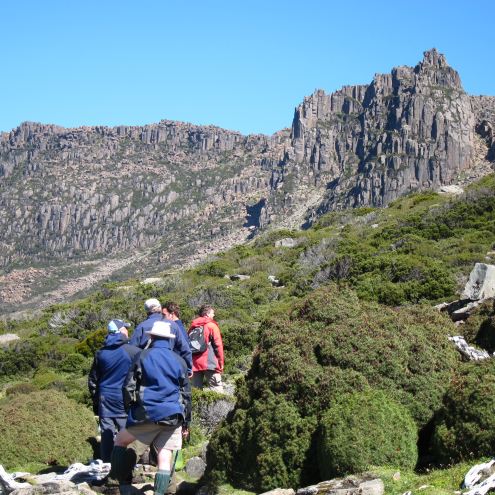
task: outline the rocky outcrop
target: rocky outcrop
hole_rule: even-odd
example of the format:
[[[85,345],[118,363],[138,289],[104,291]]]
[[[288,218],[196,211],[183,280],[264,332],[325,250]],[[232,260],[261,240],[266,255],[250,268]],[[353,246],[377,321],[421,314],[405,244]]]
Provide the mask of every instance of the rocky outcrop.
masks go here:
[[[459,300],[448,303],[441,303],[435,307],[441,311],[446,311],[455,322],[461,322],[467,319],[474,310],[482,304],[486,300],[495,298],[495,265],[483,263],[476,263],[470,274],[469,278],[461,295]]]
[[[461,299],[468,299],[472,301],[482,300],[495,297],[495,265],[492,265],[484,263],[476,263],[475,266],[471,272],[469,279],[461,296]]]
[[[388,74],[377,74],[369,85],[346,86],[330,95],[319,89],[296,109],[291,129],[283,130],[271,136],[241,134],[214,127],[167,121],[144,126],[62,128],[57,126],[26,122],[0,138],[0,268],[8,272],[14,267],[56,268],[59,281],[87,275],[93,270],[87,265],[74,268],[75,263],[101,261],[131,255],[131,261],[124,263],[126,275],[153,273],[194,259],[242,241],[269,225],[291,227],[308,224],[328,210],[368,205],[381,206],[410,191],[463,183],[489,171],[495,156],[495,97],[466,95],[457,72],[447,64],[445,57],[434,49],[425,53],[422,61],[414,67],[396,67]],[[10,289],[0,283],[4,305],[10,304]],[[35,289],[30,286],[15,296],[23,300]],[[53,281],[52,270],[44,278]],[[44,289],[38,285],[35,294]]]
[[[382,480],[371,474],[367,474],[360,476],[350,476],[340,479],[335,479],[328,481],[324,481],[318,484],[297,490],[296,495],[383,495],[384,491],[384,485]]]
[[[293,126],[293,138],[297,158],[312,165],[316,180],[323,176],[329,187],[326,197],[317,210],[316,215],[338,208],[372,205],[381,207],[404,193],[420,189],[435,188],[455,182],[459,175],[472,167],[478,158],[475,154],[476,132],[485,132],[487,148],[491,143],[489,125],[485,119],[493,119],[493,111],[483,111],[487,107],[495,111],[494,98],[470,97],[464,92],[458,73],[448,65],[444,56],[432,49],[416,67],[399,67],[392,70],[391,74],[377,75],[369,86],[347,87],[329,96],[319,90],[304,102],[296,113]]]

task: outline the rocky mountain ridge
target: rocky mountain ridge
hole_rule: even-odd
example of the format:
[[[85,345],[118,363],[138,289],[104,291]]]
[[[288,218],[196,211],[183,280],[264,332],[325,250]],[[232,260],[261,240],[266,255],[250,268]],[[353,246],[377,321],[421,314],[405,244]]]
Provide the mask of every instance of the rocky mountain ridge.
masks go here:
[[[433,48],[416,67],[395,67],[390,74],[377,74],[369,85],[347,86],[329,95],[319,89],[296,108],[291,129],[283,130],[271,136],[242,134],[214,127],[167,121],[144,126],[62,128],[54,125],[25,123],[0,138],[0,266],[6,275],[0,281],[0,306],[8,312],[37,294],[55,293],[62,280],[69,284],[84,277],[92,279],[116,257],[122,260],[114,270],[102,270],[105,278],[120,271],[122,275],[146,274],[176,267],[247,239],[257,230],[272,226],[298,227],[331,210],[359,206],[383,206],[406,192],[465,182],[491,171],[495,155],[495,97],[469,96],[463,90],[458,73],[446,63],[445,57]],[[40,272],[17,298],[7,275],[15,269],[22,271],[31,268]],[[75,282],[72,292],[81,289]]]

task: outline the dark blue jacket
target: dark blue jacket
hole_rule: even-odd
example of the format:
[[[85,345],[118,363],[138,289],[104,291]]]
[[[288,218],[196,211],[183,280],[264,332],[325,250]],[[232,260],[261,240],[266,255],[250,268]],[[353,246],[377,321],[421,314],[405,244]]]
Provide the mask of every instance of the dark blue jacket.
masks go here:
[[[130,344],[137,346],[144,349],[150,337],[145,332],[150,331],[156,321],[163,321],[171,324],[171,332],[175,335],[175,339],[170,339],[170,345],[172,350],[185,360],[189,375],[192,371],[192,355],[186,331],[181,331],[180,327],[176,322],[167,319],[160,313],[153,313],[137,326],[130,339]]]
[[[88,387],[95,406],[95,412],[101,417],[126,417],[126,412],[124,406],[122,388],[135,355],[139,353],[141,349],[128,343],[128,339],[121,333],[114,334],[108,334],[102,348],[96,352],[90,373],[88,379]]]
[[[185,340],[189,343],[189,338],[186,330],[183,323],[180,319],[176,320],[175,321],[175,322],[179,327]]]
[[[191,411],[191,392],[186,363],[183,359],[170,349],[168,339],[155,339],[149,348],[142,351],[133,361],[124,385],[124,398],[126,406],[129,410],[127,426],[148,422],[157,422],[175,416],[179,418],[178,425],[190,423]]]

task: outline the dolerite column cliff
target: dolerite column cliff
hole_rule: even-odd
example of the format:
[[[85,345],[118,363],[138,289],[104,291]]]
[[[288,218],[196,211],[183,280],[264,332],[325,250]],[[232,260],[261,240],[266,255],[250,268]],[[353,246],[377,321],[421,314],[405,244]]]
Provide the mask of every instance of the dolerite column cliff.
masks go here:
[[[377,74],[369,85],[346,86],[330,95],[318,89],[296,108],[291,129],[285,129],[270,136],[242,134],[214,127],[167,121],[141,126],[63,128],[53,125],[25,123],[8,133],[0,133],[0,269],[8,273],[13,267],[60,268],[60,277],[73,277],[73,261],[107,261],[116,256],[134,254],[140,258],[139,265],[126,268],[128,275],[142,272],[153,273],[170,266],[179,266],[183,260],[227,247],[246,238],[255,228],[306,225],[328,210],[362,206],[382,206],[410,191],[434,189],[490,171],[490,161],[495,161],[495,96],[469,96],[464,92],[458,73],[447,64],[445,57],[434,49],[426,52],[422,61],[414,67],[396,67],[388,74]],[[89,263],[80,268],[90,272]],[[2,283],[0,275],[0,305]]]
[[[172,253],[174,247],[187,245],[188,241],[204,238],[211,242],[241,229],[246,220],[246,206],[269,192],[269,173],[261,169],[253,158],[269,147],[276,147],[268,137],[260,135],[246,136],[211,126],[198,126],[177,122],[163,121],[159,123],[140,127],[123,126],[111,128],[101,126],[70,129],[28,122],[0,137],[0,267],[34,263],[48,265],[54,260],[79,259],[90,256],[104,256],[123,252],[127,254],[158,243],[157,256],[148,262],[152,266],[159,258]]]
[[[434,189],[454,182],[461,173],[473,166],[476,157],[474,153],[476,133],[485,141],[488,148],[485,159],[495,159],[495,146],[493,137],[495,105],[492,97],[470,97],[464,92],[458,73],[448,65],[444,56],[434,49],[426,52],[423,59],[416,67],[396,67],[388,74],[377,74],[369,86],[347,86],[329,96],[321,90],[306,98],[296,110],[292,127],[292,153],[287,153],[280,166],[277,176],[286,176],[291,173],[312,181],[315,188],[328,188],[324,199],[308,218],[314,218],[329,210],[360,206],[382,206],[402,195],[415,190]]]

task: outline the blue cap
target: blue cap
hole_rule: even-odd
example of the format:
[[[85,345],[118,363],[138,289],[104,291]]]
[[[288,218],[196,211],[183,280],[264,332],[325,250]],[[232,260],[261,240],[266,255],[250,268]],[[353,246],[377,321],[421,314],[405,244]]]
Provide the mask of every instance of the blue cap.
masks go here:
[[[118,319],[112,319],[108,324],[107,328],[109,333],[118,333],[122,327],[129,328],[131,327],[130,323],[127,323],[122,320]]]

